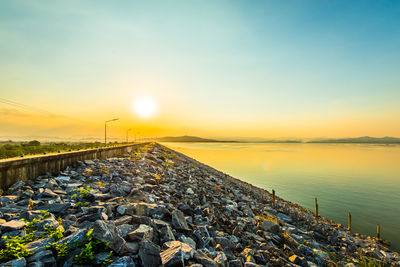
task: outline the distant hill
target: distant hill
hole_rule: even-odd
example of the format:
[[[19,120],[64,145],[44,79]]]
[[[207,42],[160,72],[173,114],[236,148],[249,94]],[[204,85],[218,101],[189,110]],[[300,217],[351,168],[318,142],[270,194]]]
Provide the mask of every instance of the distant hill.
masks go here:
[[[220,141],[219,141],[211,139],[207,139],[194,136],[182,136],[174,137],[168,136],[166,137],[162,137],[157,139],[157,141],[162,142],[222,142]]]
[[[353,138],[329,139],[319,140],[308,141],[308,143],[344,143],[363,144],[400,144],[400,138],[390,137],[377,138],[375,137],[363,136],[365,137]]]

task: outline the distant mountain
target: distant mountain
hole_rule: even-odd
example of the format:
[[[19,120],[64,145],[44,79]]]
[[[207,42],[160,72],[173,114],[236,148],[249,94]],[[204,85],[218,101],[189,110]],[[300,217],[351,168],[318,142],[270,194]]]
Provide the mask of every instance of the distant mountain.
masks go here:
[[[363,136],[365,137],[353,138],[348,138],[332,139],[328,139],[318,140],[308,141],[308,143],[342,143],[363,144],[400,144],[400,138],[390,137],[377,138],[375,137]]]
[[[220,141],[211,139],[207,139],[194,136],[182,136],[174,137],[169,136],[165,137],[157,138],[157,141],[162,142],[222,142]]]

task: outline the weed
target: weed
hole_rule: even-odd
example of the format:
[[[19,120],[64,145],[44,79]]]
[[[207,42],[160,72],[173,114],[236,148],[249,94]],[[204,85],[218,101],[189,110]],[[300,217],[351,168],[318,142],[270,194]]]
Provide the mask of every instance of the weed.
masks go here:
[[[61,240],[64,236],[64,231],[65,231],[62,225],[61,225],[56,228],[54,228],[46,226],[45,229],[45,230],[49,236],[50,237],[54,238],[56,241]]]
[[[0,260],[2,260],[6,261],[18,258],[25,257],[26,257],[33,254],[28,251],[27,251],[25,243],[27,242],[24,237],[16,236],[11,237],[3,236],[2,238],[4,239],[5,243],[5,249],[0,250]]]
[[[89,185],[83,188],[79,188],[72,190],[78,192],[79,194],[80,195],[76,194],[74,194],[70,197],[73,198],[77,198],[75,197],[84,198],[88,197],[89,191],[93,190],[93,187],[92,189]]]
[[[57,254],[57,258],[60,259],[64,258],[68,255],[70,250],[67,244],[65,243],[59,243],[55,242],[49,245],[45,247],[48,248],[52,248]]]
[[[76,207],[86,207],[91,203],[89,202],[77,202],[76,205]]]
[[[93,233],[93,229],[91,229],[87,232],[86,236],[88,241],[82,249],[81,253],[78,255],[76,255],[73,262],[80,265],[91,264],[94,258],[94,255],[99,252],[104,251],[105,248],[108,248],[108,243],[106,244],[99,240],[95,239],[94,238],[92,234]]]

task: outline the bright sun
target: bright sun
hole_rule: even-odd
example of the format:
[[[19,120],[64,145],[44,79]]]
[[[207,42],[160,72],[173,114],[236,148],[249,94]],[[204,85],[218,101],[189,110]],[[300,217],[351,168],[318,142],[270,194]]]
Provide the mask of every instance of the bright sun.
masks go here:
[[[135,110],[136,114],[143,118],[148,118],[154,115],[156,111],[156,104],[154,100],[150,98],[146,97],[143,97],[136,99],[133,104],[134,112]]]

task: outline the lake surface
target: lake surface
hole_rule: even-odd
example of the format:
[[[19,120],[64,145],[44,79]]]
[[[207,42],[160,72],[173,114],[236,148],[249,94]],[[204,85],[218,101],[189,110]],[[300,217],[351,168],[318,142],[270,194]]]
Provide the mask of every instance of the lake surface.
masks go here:
[[[289,201],[297,203],[309,209],[314,211],[314,198],[318,197],[319,213],[323,216],[342,224],[347,227],[347,214],[349,210],[352,215],[352,229],[357,232],[376,236],[376,229],[378,222],[381,227],[381,236],[393,242],[391,248],[400,251],[400,146],[393,145],[321,144],[260,144],[226,143],[163,143],[167,146],[228,174],[269,191],[275,189],[277,195]]]

